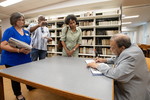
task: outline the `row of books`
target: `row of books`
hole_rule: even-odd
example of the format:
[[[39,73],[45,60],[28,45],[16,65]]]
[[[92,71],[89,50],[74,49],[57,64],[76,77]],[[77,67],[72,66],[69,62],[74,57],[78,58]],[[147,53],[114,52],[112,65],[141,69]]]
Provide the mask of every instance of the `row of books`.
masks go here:
[[[80,47],[79,52],[79,53],[86,54],[94,54],[94,49],[92,48],[84,47]]]
[[[50,57],[54,57],[56,55],[53,53],[47,53],[47,57],[50,58]]]
[[[96,33],[96,35],[113,35],[118,33],[118,30],[97,30]]]
[[[57,36],[56,35],[55,32],[50,32],[50,36],[53,37]]]
[[[110,39],[102,39],[102,45],[110,45]]]
[[[25,20],[25,24],[36,23],[38,23],[37,19],[33,19],[29,20]]]
[[[102,54],[105,55],[114,55],[114,54],[110,49],[106,48],[102,48]]]
[[[118,30],[97,30],[96,33],[96,35],[113,35],[118,33]],[[83,31],[82,32],[82,36],[90,36],[95,35],[94,31],[92,30],[85,30]],[[55,36],[56,36],[55,32],[50,32],[50,36],[54,37]],[[61,36],[62,34],[61,30],[60,32],[59,30],[57,33],[57,36]]]
[[[97,30],[96,35],[113,35],[118,33],[118,30]],[[82,32],[82,36],[91,36],[95,35],[94,31],[90,30],[85,30],[83,31]],[[55,37],[56,36],[55,32],[50,32],[50,36]],[[60,30],[58,33],[57,31],[57,36],[61,36],[62,34],[62,32]]]
[[[82,39],[82,45],[93,45],[94,43],[93,44],[93,39]]]
[[[89,30],[90,31],[85,30],[83,31],[82,32],[82,36],[90,36],[95,35],[94,32],[95,31]]]
[[[86,21],[79,21],[79,26],[93,26],[94,24],[94,22]]]
[[[106,15],[119,14],[119,10],[114,10],[116,11],[110,11],[100,12],[90,11],[92,12],[81,13],[80,16],[81,17],[96,16],[97,15]]]
[[[110,45],[110,39],[106,39],[96,38],[96,45]]]
[[[57,33],[57,36],[61,36],[62,34],[61,30],[60,32],[59,30]]]
[[[103,12],[103,15],[110,15],[115,14],[119,14],[119,10],[114,10],[116,11],[111,11]]]
[[[56,27],[53,23],[52,25],[48,25],[47,28],[56,28]]]
[[[48,44],[56,45],[55,44],[55,40],[53,38],[53,40],[47,43]]]
[[[93,56],[87,56],[81,55],[78,57],[83,58],[93,58]]]
[[[97,30],[96,33],[96,35],[113,35],[118,33],[118,30]],[[82,31],[82,36],[90,36],[95,35],[94,32],[95,31],[89,30],[86,30]],[[54,37],[55,36],[56,36],[55,32],[50,32],[50,36]],[[62,34],[62,32],[60,30],[58,33],[57,31],[57,36],[61,36]]]
[[[102,39],[96,38],[96,45],[110,45],[110,39]],[[93,39],[82,39],[82,45],[93,45],[94,43],[93,44]],[[56,44],[54,38],[53,40],[47,43],[48,44],[56,45],[54,44]],[[57,42],[58,42],[58,41],[57,40]]]
[[[65,26],[67,26],[63,23],[65,22],[57,22],[57,28],[61,28]]]
[[[80,17],[84,17],[93,16],[95,15],[95,12],[93,11],[91,12],[82,13],[81,12]]]
[[[55,47],[49,46],[47,48],[48,51],[55,52]]]
[[[50,36],[53,37],[55,37],[56,36],[55,32],[50,32]],[[60,36],[63,34],[61,33],[63,32],[59,31],[57,32],[57,36]]]
[[[100,25],[98,26],[103,25],[116,25],[120,24],[119,21],[104,21],[102,22],[97,22],[97,25]]]
[[[107,55],[114,55],[114,54],[109,48],[105,48],[97,47],[96,50],[98,53],[98,54]]]

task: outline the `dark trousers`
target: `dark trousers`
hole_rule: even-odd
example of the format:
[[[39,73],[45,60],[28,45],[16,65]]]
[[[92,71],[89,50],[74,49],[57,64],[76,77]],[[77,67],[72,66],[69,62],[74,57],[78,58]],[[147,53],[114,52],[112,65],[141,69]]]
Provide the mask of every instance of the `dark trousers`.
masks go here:
[[[45,59],[47,52],[46,50],[40,50],[33,48],[30,54],[32,61],[37,61],[37,60],[39,56],[39,60],[44,59]]]
[[[21,95],[21,88],[20,83],[15,81],[11,80],[11,83],[13,91],[15,96],[17,96]],[[26,85],[27,89],[29,89],[29,90],[33,88],[33,87]],[[5,64],[6,68],[12,67],[14,66],[6,65]]]

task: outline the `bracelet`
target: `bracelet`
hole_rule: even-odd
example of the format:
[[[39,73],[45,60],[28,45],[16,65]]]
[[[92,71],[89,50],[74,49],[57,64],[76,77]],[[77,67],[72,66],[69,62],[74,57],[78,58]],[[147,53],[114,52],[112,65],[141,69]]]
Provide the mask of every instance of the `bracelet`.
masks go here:
[[[17,51],[19,53],[20,53],[18,48]]]
[[[73,49],[74,51],[76,50],[74,49]]]

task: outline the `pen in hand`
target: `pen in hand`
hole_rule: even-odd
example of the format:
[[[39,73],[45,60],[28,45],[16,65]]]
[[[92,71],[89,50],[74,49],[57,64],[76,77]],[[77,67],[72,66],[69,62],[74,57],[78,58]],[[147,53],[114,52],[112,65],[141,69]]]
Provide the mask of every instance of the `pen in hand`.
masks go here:
[[[99,57],[96,57],[95,60],[96,64],[98,61]]]
[[[96,50],[97,49],[94,49],[95,55],[96,59],[95,57],[95,62],[97,63],[99,58],[98,53]]]

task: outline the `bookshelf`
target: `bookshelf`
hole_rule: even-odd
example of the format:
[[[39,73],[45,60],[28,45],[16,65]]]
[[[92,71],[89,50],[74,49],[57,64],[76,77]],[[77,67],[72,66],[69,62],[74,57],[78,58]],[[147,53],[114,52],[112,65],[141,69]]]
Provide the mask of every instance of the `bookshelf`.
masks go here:
[[[95,56],[94,49],[96,49],[101,57],[105,58],[114,56],[110,49],[110,40],[109,40],[111,36],[119,32],[121,32],[121,13],[120,9],[117,9],[117,10],[102,12],[87,12],[79,14],[76,15],[77,19],[77,26],[81,28],[82,32],[82,45],[80,45],[79,50],[79,57],[92,58],[96,57]],[[47,43],[47,50],[48,48],[47,56],[49,57],[59,55],[61,56],[62,54],[62,50],[57,49],[57,45],[62,33],[61,32],[62,28],[65,26],[64,21],[65,16],[61,16],[63,17],[52,18],[48,18],[47,21],[50,34],[53,40],[52,42]]]

